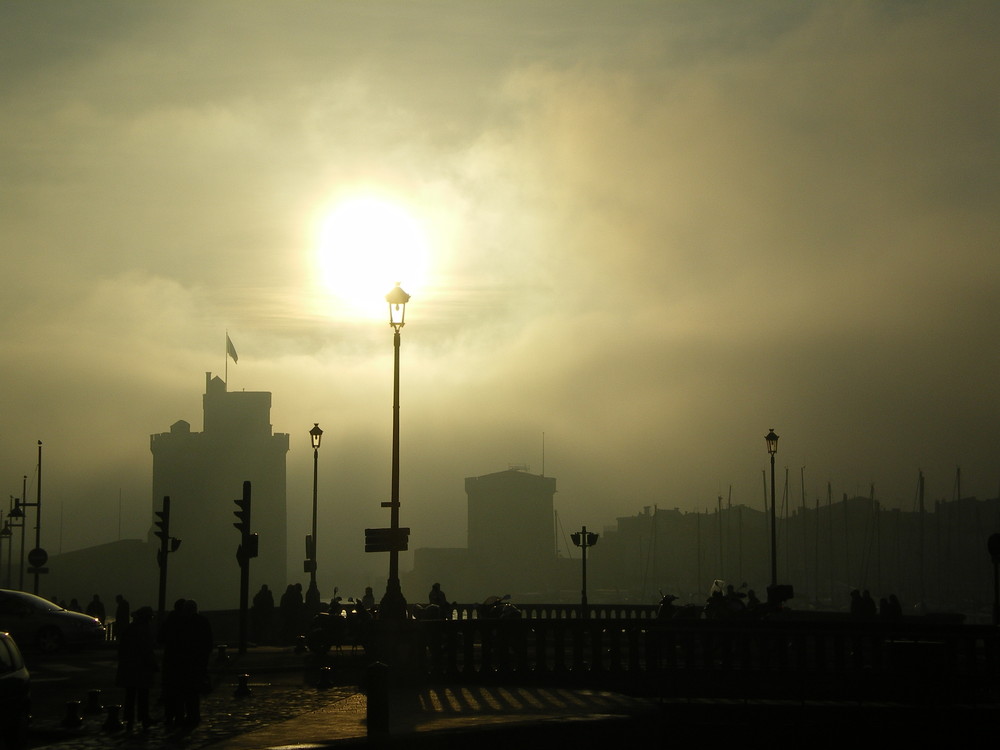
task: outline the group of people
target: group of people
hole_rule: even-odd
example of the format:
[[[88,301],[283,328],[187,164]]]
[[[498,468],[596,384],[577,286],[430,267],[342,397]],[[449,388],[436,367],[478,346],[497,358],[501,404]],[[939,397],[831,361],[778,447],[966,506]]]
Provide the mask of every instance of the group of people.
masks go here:
[[[208,687],[208,664],[213,645],[211,625],[206,617],[200,613],[194,600],[179,599],[158,628],[154,628],[154,611],[146,605],[132,613],[132,620],[118,636],[118,664],[115,683],[124,689],[123,718],[127,729],[131,730],[138,722],[144,729],[154,723],[150,713],[149,695],[159,674],[161,678],[165,725],[169,727],[197,725],[201,721],[200,704],[201,695]],[[163,648],[162,670],[158,662],[155,650],[158,644]]]
[[[129,623],[130,619],[130,605],[127,599],[121,594],[116,594],[115,601],[114,617],[109,623],[105,605],[98,594],[94,594],[92,598],[85,607],[81,606],[76,598],[72,598],[68,604],[63,600],[58,601],[59,606],[74,612],[82,612],[98,620],[102,625],[109,626],[115,638],[119,637]]]
[[[873,619],[877,617],[888,620],[901,618],[903,613],[901,603],[895,594],[891,594],[887,597],[881,597],[877,606],[869,590],[860,591],[856,589],[850,592],[851,599],[850,612],[852,616],[864,619]]]

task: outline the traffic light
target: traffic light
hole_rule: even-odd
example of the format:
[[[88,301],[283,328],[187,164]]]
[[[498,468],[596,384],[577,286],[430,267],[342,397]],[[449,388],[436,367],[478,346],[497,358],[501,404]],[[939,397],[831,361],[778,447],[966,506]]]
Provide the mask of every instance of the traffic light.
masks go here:
[[[168,495],[163,498],[163,506],[161,511],[156,511],[155,515],[160,519],[154,522],[158,530],[154,532],[155,536],[165,542],[169,537],[170,507],[170,499]]]
[[[244,496],[234,501],[240,510],[234,511],[234,515],[240,520],[236,522],[232,525],[240,531],[244,538],[250,534],[251,522],[251,499],[248,491],[244,491]]]

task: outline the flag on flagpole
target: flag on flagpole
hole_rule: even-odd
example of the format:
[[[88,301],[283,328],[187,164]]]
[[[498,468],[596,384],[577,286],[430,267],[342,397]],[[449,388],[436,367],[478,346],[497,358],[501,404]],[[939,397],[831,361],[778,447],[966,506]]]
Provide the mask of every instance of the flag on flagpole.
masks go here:
[[[238,363],[238,356],[235,348],[227,332],[226,337],[227,355],[232,357],[233,361]]]

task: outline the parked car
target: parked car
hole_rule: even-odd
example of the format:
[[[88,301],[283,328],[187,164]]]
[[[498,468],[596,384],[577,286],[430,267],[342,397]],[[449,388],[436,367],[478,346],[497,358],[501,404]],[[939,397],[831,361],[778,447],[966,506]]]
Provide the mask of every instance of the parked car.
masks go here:
[[[30,713],[30,677],[21,654],[13,638],[7,632],[0,632],[0,748],[13,750],[26,747]]]
[[[22,647],[32,646],[46,652],[54,651],[65,645],[82,645],[100,642],[105,639],[105,628],[96,618],[77,612],[72,612],[38,596],[24,592],[0,589],[0,630],[9,632]]]

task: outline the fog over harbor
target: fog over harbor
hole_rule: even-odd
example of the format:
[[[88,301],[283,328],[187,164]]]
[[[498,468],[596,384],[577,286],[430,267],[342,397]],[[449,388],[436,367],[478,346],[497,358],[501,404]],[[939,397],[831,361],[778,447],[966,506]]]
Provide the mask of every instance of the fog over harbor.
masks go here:
[[[779,497],[786,467],[794,499],[846,495],[874,496],[883,506],[914,510],[918,470],[924,471],[928,501],[954,498],[957,466],[965,496],[997,497],[1000,412],[995,385],[1000,334],[1000,151],[995,73],[1000,66],[1000,7],[990,2],[793,3],[419,2],[10,2],[0,3],[0,243],[7,292],[0,299],[0,462],[8,495],[34,497],[36,442],[43,440],[43,544],[50,554],[147,534],[152,514],[150,436],[183,419],[199,430],[206,371],[228,378],[228,390],[270,391],[273,431],[288,434],[289,574],[296,577],[310,520],[313,422],[325,430],[319,463],[321,586],[384,580],[384,557],[362,553],[363,529],[387,522],[392,392],[392,337],[382,296],[399,280],[411,295],[401,349],[401,517],[415,548],[466,545],[464,478],[523,465],[557,479],[556,510],[565,529],[600,528],[652,505],[689,511],[715,508],[719,496],[763,510],[767,429],[778,432]],[[240,361],[226,359],[227,330]]]

